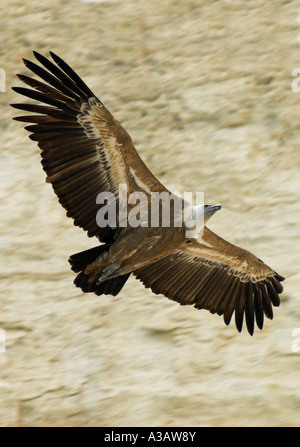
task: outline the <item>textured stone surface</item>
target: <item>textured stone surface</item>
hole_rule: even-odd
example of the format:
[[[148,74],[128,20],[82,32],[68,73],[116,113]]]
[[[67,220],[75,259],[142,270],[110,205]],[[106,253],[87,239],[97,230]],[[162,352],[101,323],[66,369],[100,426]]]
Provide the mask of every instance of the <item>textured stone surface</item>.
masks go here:
[[[300,425],[299,371],[300,352],[293,352],[292,343],[300,347],[291,331],[300,326],[299,263],[299,199],[300,95],[291,91],[292,70],[300,65],[300,26],[298,1],[273,1],[212,1],[138,0],[91,3],[72,0],[30,1],[12,0],[1,2],[1,66],[7,75],[7,93],[0,93],[1,109],[1,219],[0,223],[1,279],[0,326],[6,333],[6,352],[0,352],[0,426],[92,426],[183,426]],[[74,277],[67,262],[68,255],[97,244],[66,218],[50,186],[45,184],[37,146],[29,140],[21,125],[10,118],[17,113],[7,105],[21,100],[9,87],[21,84],[14,76],[19,72],[28,74],[21,61],[22,57],[31,58],[32,50],[56,52],[74,67],[131,135],[142,157],[162,182],[182,191],[204,191],[207,203],[223,203],[223,209],[212,219],[210,227],[224,237],[251,250],[287,278],[282,303],[272,322],[268,320],[262,332],[257,331],[252,338],[245,332],[239,335],[233,325],[226,327],[220,317],[174,303],[143,288],[142,284],[132,278],[117,298],[84,295],[71,284]]]

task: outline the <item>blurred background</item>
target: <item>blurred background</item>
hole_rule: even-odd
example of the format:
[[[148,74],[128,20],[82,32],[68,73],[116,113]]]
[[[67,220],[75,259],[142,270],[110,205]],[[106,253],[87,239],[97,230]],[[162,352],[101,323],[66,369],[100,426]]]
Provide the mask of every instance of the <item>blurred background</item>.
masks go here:
[[[109,0],[105,1],[57,0],[1,1],[1,30],[0,67],[6,72],[6,92],[0,92],[1,110],[1,219],[0,223],[1,277],[0,327],[6,335],[5,352],[0,352],[0,426],[297,426],[300,422],[300,301],[299,283],[300,245],[299,167],[300,163],[300,93],[292,91],[292,71],[300,65],[300,6],[298,1],[250,1]],[[46,184],[37,145],[29,139],[21,124],[11,119],[19,113],[8,106],[22,100],[10,87],[20,84],[15,73],[30,74],[22,63],[22,57],[32,59],[33,49],[47,55],[51,49],[71,65],[128,131],[144,161],[163,183],[180,191],[204,191],[206,203],[223,203],[223,208],[210,222],[210,228],[221,236],[250,250],[286,278],[281,307],[275,309],[273,321],[267,320],[263,329],[250,337],[245,329],[240,335],[232,322],[227,328],[220,317],[172,302],[145,289],[140,282],[131,278],[117,298],[83,293],[73,285],[74,276],[67,261],[67,256],[98,244],[67,219],[50,186]]]

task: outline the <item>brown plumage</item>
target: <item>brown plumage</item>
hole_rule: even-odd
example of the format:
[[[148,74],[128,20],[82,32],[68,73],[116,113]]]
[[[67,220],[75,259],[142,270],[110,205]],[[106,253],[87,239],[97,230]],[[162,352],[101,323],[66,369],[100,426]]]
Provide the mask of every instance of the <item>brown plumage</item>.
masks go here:
[[[259,328],[263,328],[264,316],[273,319],[273,306],[279,306],[283,278],[251,253],[222,239],[205,226],[202,234],[187,239],[183,227],[142,227],[134,228],[121,226],[117,212],[115,225],[102,228],[97,225],[96,215],[103,205],[95,203],[99,192],[108,191],[114,194],[118,211],[120,183],[126,185],[128,195],[136,191],[142,192],[150,199],[152,192],[169,192],[149,170],[139,156],[129,135],[75,72],[60,58],[50,51],[53,62],[38,53],[33,52],[40,65],[24,59],[25,66],[38,76],[42,81],[23,75],[18,75],[21,80],[31,88],[14,87],[14,91],[42,104],[13,104],[15,108],[32,113],[14,119],[29,123],[25,128],[31,133],[30,138],[38,143],[41,150],[42,164],[47,176],[46,181],[51,183],[60,203],[67,211],[67,216],[74,218],[74,224],[84,229],[90,237],[96,237],[104,244],[71,256],[69,261],[73,270],[78,273],[74,283],[85,292],[117,295],[132,273],[156,294],[161,294],[184,305],[189,304],[222,316],[228,325],[234,312],[237,330],[242,330],[244,315],[249,333],[254,334],[254,320]]]

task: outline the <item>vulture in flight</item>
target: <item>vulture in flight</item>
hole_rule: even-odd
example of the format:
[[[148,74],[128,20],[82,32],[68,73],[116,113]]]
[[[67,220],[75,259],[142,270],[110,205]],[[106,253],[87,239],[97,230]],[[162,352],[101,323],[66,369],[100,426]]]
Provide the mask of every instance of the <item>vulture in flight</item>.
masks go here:
[[[47,175],[46,181],[51,184],[61,204],[67,211],[67,216],[74,219],[74,224],[84,229],[90,237],[96,237],[102,244],[69,257],[72,270],[77,273],[74,283],[85,292],[93,292],[97,295],[106,294],[116,296],[132,274],[156,294],[161,294],[183,305],[193,305],[198,309],[205,309],[222,316],[228,326],[234,313],[236,328],[241,332],[244,319],[249,333],[253,335],[255,322],[262,329],[265,317],[273,319],[273,306],[280,306],[279,296],[283,290],[281,282],[285,279],[250,252],[221,238],[206,226],[207,219],[222,206],[205,205],[192,208],[192,217],[199,212],[203,223],[200,231],[187,235],[185,224],[164,226],[161,221],[155,226],[147,225],[147,220],[139,225],[124,225],[124,213],[119,205],[125,198],[120,193],[119,185],[125,185],[127,198],[133,193],[142,193],[150,200],[152,193],[169,193],[143,162],[138,154],[128,133],[69,65],[51,51],[51,60],[34,51],[38,63],[24,59],[24,65],[42,80],[18,74],[20,80],[32,88],[14,87],[15,92],[36,101],[13,104],[14,108],[31,113],[13,118],[30,124],[24,128],[30,132],[31,140],[36,141],[41,150],[42,165]],[[114,197],[116,215],[110,224],[100,226],[96,216],[105,208],[102,221],[108,215],[110,198],[99,202],[98,194],[106,191]],[[181,198],[175,196],[169,214],[174,217],[176,200],[180,202]],[[129,214],[135,208],[130,203],[125,213]],[[161,199],[159,211],[163,210],[166,204]]]

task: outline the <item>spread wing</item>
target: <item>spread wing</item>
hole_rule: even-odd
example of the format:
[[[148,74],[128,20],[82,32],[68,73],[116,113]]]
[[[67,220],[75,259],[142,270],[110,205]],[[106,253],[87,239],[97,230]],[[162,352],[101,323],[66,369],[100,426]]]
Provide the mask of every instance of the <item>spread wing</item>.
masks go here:
[[[102,242],[111,242],[118,226],[118,213],[117,217],[116,228],[107,227],[101,228],[97,225],[96,216],[99,209],[103,205],[96,204],[96,197],[101,192],[107,191],[113,193],[116,199],[116,210],[118,211],[119,191],[119,184],[126,185],[128,194],[137,191],[142,191],[148,194],[152,191],[162,192],[167,190],[148,169],[139,156],[129,135],[75,72],[58,56],[50,52],[54,63],[38,53],[33,53],[42,66],[24,59],[24,63],[30,70],[41,78],[43,82],[24,75],[18,75],[21,80],[34,89],[18,87],[12,88],[18,93],[37,101],[42,104],[13,104],[12,107],[34,113],[26,116],[15,117],[16,120],[31,123],[26,129],[31,132],[30,139],[38,142],[41,152],[43,167],[47,174],[47,182],[50,182],[62,205],[67,211],[67,216],[73,218],[75,224],[87,231],[89,236],[97,236]]]
[[[225,323],[229,324],[234,312],[237,330],[242,331],[244,314],[248,331],[252,336],[254,329],[254,319],[261,330],[264,322],[264,316],[273,319],[273,311],[272,306],[279,306],[280,302],[279,295],[283,290],[281,283],[284,279],[259,259],[247,250],[229,243],[205,227],[202,237],[198,239],[190,239],[176,251],[170,255],[146,267],[135,272],[136,277],[141,280],[146,287],[150,287],[154,293],[163,295],[184,305],[191,304],[200,309],[206,309],[213,313],[223,315]]]

